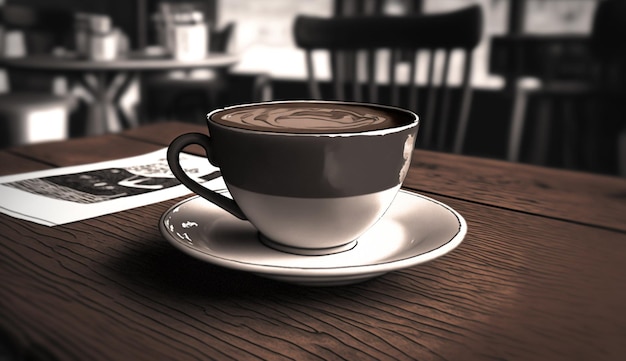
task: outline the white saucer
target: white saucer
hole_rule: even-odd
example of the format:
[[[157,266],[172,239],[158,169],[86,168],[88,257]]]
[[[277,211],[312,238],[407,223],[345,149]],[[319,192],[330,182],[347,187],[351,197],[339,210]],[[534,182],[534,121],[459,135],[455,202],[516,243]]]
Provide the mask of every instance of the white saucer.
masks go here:
[[[461,243],[467,231],[466,221],[455,210],[440,202],[413,192],[401,190],[384,216],[365,234],[358,239],[355,248],[339,253],[317,256],[302,256],[279,251],[264,245],[259,239],[257,230],[248,222],[240,220],[206,200],[196,196],[178,203],[163,214],[159,223],[160,229],[167,240],[182,251],[202,260],[221,266],[254,273],[267,278],[304,285],[330,286],[360,282],[393,271],[430,261],[448,253]]]

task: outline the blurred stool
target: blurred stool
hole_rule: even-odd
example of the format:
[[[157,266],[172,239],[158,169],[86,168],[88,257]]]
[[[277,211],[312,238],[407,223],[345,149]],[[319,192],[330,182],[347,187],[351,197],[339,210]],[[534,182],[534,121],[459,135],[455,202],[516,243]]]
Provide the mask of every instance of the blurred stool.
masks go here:
[[[66,97],[59,97],[43,93],[15,93],[11,94],[0,95],[0,145],[5,146],[12,146],[31,143],[66,139],[69,135],[69,110],[71,106]]]

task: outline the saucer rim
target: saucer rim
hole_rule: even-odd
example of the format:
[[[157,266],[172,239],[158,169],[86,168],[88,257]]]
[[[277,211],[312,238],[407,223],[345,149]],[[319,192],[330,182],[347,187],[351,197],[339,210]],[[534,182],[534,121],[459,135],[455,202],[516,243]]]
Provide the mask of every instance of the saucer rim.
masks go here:
[[[369,274],[381,274],[425,263],[440,257],[450,252],[460,245],[467,233],[467,224],[465,220],[456,210],[444,203],[408,189],[400,189],[399,192],[431,202],[438,206],[443,207],[454,216],[459,224],[455,234],[436,248],[399,259],[392,259],[387,261],[368,264],[325,267],[301,267],[270,265],[243,261],[230,258],[226,258],[182,242],[171,235],[165,224],[165,220],[175,208],[202,197],[195,195],[178,202],[163,213],[159,220],[159,228],[163,236],[178,249],[193,257],[212,264],[241,271],[250,272],[269,277],[274,276],[278,277],[299,278],[320,277],[337,278],[351,276],[365,276]],[[310,256],[292,255],[296,257],[328,257],[326,256]],[[216,212],[227,212],[216,206]],[[273,251],[280,252],[264,245],[263,246]]]

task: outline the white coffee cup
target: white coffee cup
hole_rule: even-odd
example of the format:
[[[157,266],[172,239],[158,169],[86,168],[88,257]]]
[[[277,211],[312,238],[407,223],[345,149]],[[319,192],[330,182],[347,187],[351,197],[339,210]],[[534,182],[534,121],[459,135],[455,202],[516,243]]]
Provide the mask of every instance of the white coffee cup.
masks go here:
[[[387,210],[401,186],[409,167],[418,127],[418,117],[412,112],[399,108],[361,103],[311,101],[286,101],[250,104],[215,110],[208,115],[209,136],[199,133],[182,134],[170,144],[167,158],[174,175],[191,190],[241,219],[247,219],[259,230],[261,240],[271,247],[296,254],[316,255],[340,252],[354,247],[360,235],[367,231]],[[220,168],[225,182],[232,196],[232,200],[208,189],[197,183],[184,173],[178,159],[181,151],[190,144],[198,144],[204,148],[211,163]]]

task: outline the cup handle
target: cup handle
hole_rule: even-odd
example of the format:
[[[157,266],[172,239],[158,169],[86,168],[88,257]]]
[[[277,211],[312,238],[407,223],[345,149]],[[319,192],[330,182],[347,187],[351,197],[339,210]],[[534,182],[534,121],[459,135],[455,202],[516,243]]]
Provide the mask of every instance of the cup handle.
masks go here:
[[[248,220],[235,201],[203,186],[192,179],[186,174],[180,164],[179,156],[183,149],[189,145],[196,144],[203,147],[209,160],[213,165],[218,166],[214,161],[211,146],[211,140],[209,136],[199,133],[188,133],[180,136],[173,140],[169,146],[167,152],[167,161],[172,172],[179,181],[188,188],[197,194],[232,214],[236,217],[243,220]]]

